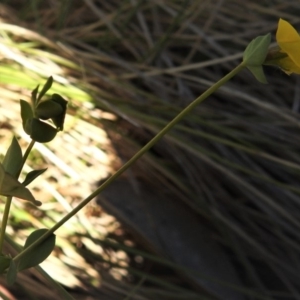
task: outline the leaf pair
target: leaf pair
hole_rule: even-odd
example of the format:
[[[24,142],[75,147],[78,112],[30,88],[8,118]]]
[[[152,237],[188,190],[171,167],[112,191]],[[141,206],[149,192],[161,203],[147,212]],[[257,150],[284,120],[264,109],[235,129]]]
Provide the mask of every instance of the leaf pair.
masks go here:
[[[41,202],[36,200],[29,190],[21,183],[15,178],[4,170],[4,168],[2,164],[0,164],[0,195],[2,195],[8,197],[16,197],[29,201],[33,204],[39,207],[42,203]]]
[[[259,82],[263,83],[267,83],[262,66],[265,61],[269,48],[268,50],[271,40],[271,35],[269,32],[268,34],[264,36],[260,36],[251,41],[244,52],[243,59],[243,63],[251,72]]]
[[[23,158],[21,148],[16,138],[13,137],[12,141],[3,160],[2,165],[0,162],[0,195],[8,197],[17,197],[29,201],[35,205],[41,205],[41,202],[36,200],[29,190],[25,186],[34,180],[34,179],[45,171],[45,169],[41,170],[36,170],[28,173],[23,183],[18,182],[18,177],[21,171],[23,164]]]
[[[40,93],[38,93],[39,85],[33,90],[31,100],[31,104],[24,100],[20,100],[22,122],[24,131],[35,141],[43,143],[49,142],[54,139],[58,131],[62,131],[64,126],[64,122],[67,109],[67,101],[58,94],[53,94],[49,99],[41,100],[46,93],[51,87],[54,79],[50,76],[42,89]],[[48,123],[44,122],[46,120],[51,120],[55,127],[54,127]]]

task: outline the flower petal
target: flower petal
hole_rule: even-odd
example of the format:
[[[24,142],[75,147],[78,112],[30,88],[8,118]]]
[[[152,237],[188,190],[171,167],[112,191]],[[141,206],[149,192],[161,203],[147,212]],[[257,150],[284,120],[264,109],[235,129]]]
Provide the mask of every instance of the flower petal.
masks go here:
[[[288,62],[289,67],[298,69],[299,67],[300,69],[300,37],[298,33],[292,25],[286,21],[280,18],[276,35],[277,42],[283,52],[287,53],[287,54],[290,58],[292,61]],[[293,61],[296,66],[291,66]],[[293,72],[295,71],[290,71]]]
[[[290,59],[290,57],[286,57],[279,59],[276,61],[276,65],[280,67],[286,74],[290,75],[291,73],[300,74],[300,66],[296,65],[293,60]]]
[[[291,42],[295,41],[300,40],[299,34],[298,33],[292,25],[288,22],[282,19],[280,19],[278,25],[277,33],[276,34],[276,38],[277,42]]]

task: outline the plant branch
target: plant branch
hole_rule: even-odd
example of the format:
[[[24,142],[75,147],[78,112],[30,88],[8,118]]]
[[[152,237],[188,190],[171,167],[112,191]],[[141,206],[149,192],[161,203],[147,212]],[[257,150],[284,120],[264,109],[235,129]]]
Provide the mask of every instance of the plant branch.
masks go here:
[[[3,214],[2,223],[1,221],[0,239],[0,255],[2,254],[4,243],[6,228],[8,220],[10,208],[12,200],[12,197],[10,196],[8,197],[6,197],[5,208]]]
[[[0,255],[2,254],[4,243],[5,234],[8,220],[9,216],[10,209],[12,201],[12,197],[10,196],[8,197],[6,197],[5,210],[4,208],[3,216],[1,224],[0,235]],[[35,141],[32,140],[28,146],[26,150],[22,159],[22,164],[18,173],[16,176],[18,178],[28,157],[28,156],[34,145]]]
[[[171,121],[152,139],[129,160],[114,174],[109,178],[105,182],[86,198],[82,202],[63,218],[50,229],[46,233],[16,256],[15,255],[14,261],[18,260],[26,253],[30,252],[32,249],[45,240],[64,224],[84,207],[94,198],[99,194],[116,179],[134,163],[154,145],[169,131],[191,111],[213,93],[247,66],[242,63],[208,89],[184,109]]]
[[[33,141],[32,139],[26,150],[23,156],[21,168],[18,174],[16,175],[19,177],[26,161],[35,143],[34,139]]]

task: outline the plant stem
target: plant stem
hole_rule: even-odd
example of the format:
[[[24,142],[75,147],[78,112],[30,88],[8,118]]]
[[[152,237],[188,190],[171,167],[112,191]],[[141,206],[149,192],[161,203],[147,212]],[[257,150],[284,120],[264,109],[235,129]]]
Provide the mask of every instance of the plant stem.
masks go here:
[[[33,141],[32,139],[26,150],[23,156],[21,170],[19,172],[18,176],[19,176],[27,159],[35,143],[34,139]]]
[[[184,109],[171,121],[151,140],[141,149],[129,160],[114,174],[109,178],[99,187],[92,193],[80,203],[69,213],[64,217],[50,229],[42,236],[14,258],[15,261],[19,260],[24,254],[29,252],[35,247],[46,239],[77,213],[117,178],[154,145],[169,131],[181,120],[192,110],[201,103],[214,92],[242,70],[247,66],[242,63],[208,89]]]
[[[4,242],[5,235],[8,219],[11,205],[12,201],[12,197],[10,196],[5,198],[7,199],[6,200],[5,207],[1,224],[0,235],[0,255],[2,254]],[[22,159],[22,165],[17,175],[15,176],[18,178],[27,159],[29,154],[32,149],[34,145],[35,141],[32,140],[28,146],[26,150]]]
[[[2,254],[4,242],[6,229],[7,224],[9,215],[10,208],[12,200],[12,197],[10,196],[8,197],[6,197],[5,207],[1,224],[0,239],[0,255]]]

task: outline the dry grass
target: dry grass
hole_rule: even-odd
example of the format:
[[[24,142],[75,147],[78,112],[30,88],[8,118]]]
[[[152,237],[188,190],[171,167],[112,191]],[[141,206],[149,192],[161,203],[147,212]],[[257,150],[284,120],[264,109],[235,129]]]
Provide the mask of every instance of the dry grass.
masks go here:
[[[124,208],[113,205],[115,198],[102,202],[130,228],[130,236],[113,220],[95,206],[91,206],[76,219],[59,232],[60,239],[53,260],[59,257],[64,266],[80,267],[80,271],[72,270],[76,286],[89,291],[93,299],[98,299],[100,291],[109,299],[204,299],[214,297],[221,299],[296,299],[300,297],[299,275],[300,262],[298,253],[300,245],[299,196],[299,78],[286,76],[277,70],[267,69],[269,85],[258,84],[246,70],[216,93],[181,123],[142,160],[125,179],[130,179],[124,191],[132,194],[128,186],[141,191],[137,199],[151,197],[142,205],[147,205],[166,191],[166,199],[173,199],[180,206],[162,207],[174,223],[178,221],[182,230],[192,212],[196,225],[183,232],[182,244],[185,237],[203,242],[180,255],[169,250],[176,248],[174,240],[161,233],[160,237],[171,247],[162,246],[145,226],[137,227],[139,220],[128,217]],[[31,1],[25,5],[22,1],[2,1],[0,8],[0,28],[1,138],[6,140],[12,125],[17,135],[25,138],[18,126],[17,98],[28,96],[28,91],[52,74],[56,82],[54,89],[70,100],[70,114],[66,134],[59,137],[55,143],[38,148],[32,163],[50,163],[51,167],[41,182],[44,194],[51,195],[41,212],[29,213],[16,203],[14,210],[16,241],[21,241],[30,228],[51,225],[92,189],[92,184],[103,178],[122,162],[126,160],[184,107],[237,64],[245,47],[252,38],[270,31],[274,33],[279,17],[287,19],[297,26],[300,22],[298,1],[255,1],[243,2],[235,0],[213,1],[91,1]],[[104,274],[101,290],[96,279],[103,266],[123,267],[118,276],[134,279],[132,285],[116,281]],[[144,257],[144,269],[129,268],[127,259],[138,256]],[[196,252],[208,265],[188,265]],[[162,269],[154,270],[157,264],[176,270],[176,274],[161,275]],[[222,260],[231,271],[222,275],[220,263],[214,263],[222,254]],[[157,213],[151,220],[159,233],[163,227]],[[74,249],[76,245],[80,250],[80,259],[74,251],[63,253],[62,249]],[[178,207],[187,212],[175,218]],[[136,249],[122,244],[136,242]],[[110,237],[121,242],[115,247]],[[46,161],[39,159],[39,152],[46,156]],[[83,276],[79,276],[83,269],[90,270]],[[212,243],[208,252],[203,245]],[[148,259],[145,250],[152,250]],[[1,152],[6,147],[2,141]]]

